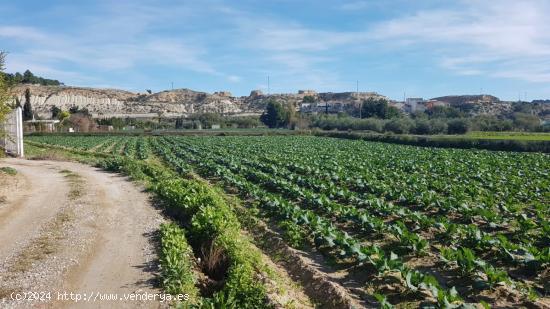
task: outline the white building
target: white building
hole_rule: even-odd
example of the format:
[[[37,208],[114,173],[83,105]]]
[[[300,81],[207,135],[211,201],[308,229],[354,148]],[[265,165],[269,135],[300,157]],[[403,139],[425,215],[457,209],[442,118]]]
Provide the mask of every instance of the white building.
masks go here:
[[[407,98],[405,103],[406,109],[408,112],[413,113],[417,111],[421,111],[421,112],[425,110],[425,100],[422,98]]]

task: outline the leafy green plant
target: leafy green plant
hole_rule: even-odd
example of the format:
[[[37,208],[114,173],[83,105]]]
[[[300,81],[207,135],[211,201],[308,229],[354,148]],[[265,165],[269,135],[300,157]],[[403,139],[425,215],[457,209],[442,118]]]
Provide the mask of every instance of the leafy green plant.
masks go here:
[[[162,224],[160,230],[160,239],[161,247],[159,257],[159,261],[164,289],[171,294],[190,294],[190,300],[196,299],[198,292],[195,286],[196,278],[193,272],[193,260],[192,262],[193,253],[191,248],[188,244],[183,230],[173,223]]]

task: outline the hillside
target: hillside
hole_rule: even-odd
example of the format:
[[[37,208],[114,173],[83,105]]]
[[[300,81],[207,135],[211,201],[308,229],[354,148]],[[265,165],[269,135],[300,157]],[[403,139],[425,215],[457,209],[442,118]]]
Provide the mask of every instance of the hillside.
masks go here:
[[[195,113],[217,113],[227,115],[242,115],[261,114],[268,100],[273,99],[298,105],[306,95],[313,96],[317,102],[335,102],[345,104],[354,104],[371,96],[384,97],[372,92],[317,93],[313,91],[303,91],[293,94],[278,94],[266,95],[259,91],[252,91],[249,96],[234,97],[228,92],[218,92],[212,93],[200,92],[187,89],[178,89],[149,94],[129,92],[124,90],[58,86],[24,85],[17,85],[11,90],[21,103],[25,101],[25,90],[29,88],[31,95],[31,103],[35,112],[42,117],[50,117],[50,110],[54,105],[66,111],[73,106],[88,109],[94,117],[102,118],[111,117],[156,117],[160,115],[164,117],[175,117],[188,116]]]
[[[447,102],[454,106],[468,104],[475,104],[484,102],[491,103],[496,103],[501,102],[499,98],[491,95],[448,95],[450,96],[445,96],[433,98],[432,100]]]

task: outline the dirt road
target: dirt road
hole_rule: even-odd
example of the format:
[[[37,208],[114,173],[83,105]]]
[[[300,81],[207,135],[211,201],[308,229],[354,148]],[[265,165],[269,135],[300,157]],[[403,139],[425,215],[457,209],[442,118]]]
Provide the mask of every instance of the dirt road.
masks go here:
[[[148,195],[124,177],[81,164],[66,162],[11,159],[0,159],[0,167],[8,166],[17,170],[17,175],[0,175],[0,280],[0,307],[93,308],[133,308],[137,307],[156,308],[164,305],[156,301],[124,300],[133,292],[138,299],[147,293],[161,293],[154,286],[156,267],[153,234],[163,220],[161,213],[152,206]],[[21,297],[26,292],[39,292],[31,296],[43,296],[41,301],[12,301],[13,296]],[[100,300],[109,297],[118,300]]]

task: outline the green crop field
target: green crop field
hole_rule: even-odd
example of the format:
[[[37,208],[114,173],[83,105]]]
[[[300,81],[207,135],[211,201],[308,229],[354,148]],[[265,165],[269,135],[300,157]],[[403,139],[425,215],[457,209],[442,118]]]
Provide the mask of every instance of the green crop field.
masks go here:
[[[430,148],[309,136],[206,137],[166,136],[162,137],[84,136],[52,136],[29,136],[33,145],[71,149],[93,153],[103,153],[134,162],[157,162],[182,178],[196,177],[226,191],[219,193],[239,200],[253,218],[266,224],[289,245],[305,256],[313,256],[318,270],[343,289],[348,296],[366,307],[407,307],[430,306],[440,308],[546,306],[550,305],[550,156],[545,154]],[[178,182],[166,181],[156,188],[159,194],[177,208],[185,206],[190,197],[176,197]],[[147,164],[141,169],[155,180],[158,174],[147,170]],[[327,292],[325,298],[336,297]]]
[[[469,133],[464,136],[469,138],[484,139],[501,139],[508,140],[531,141],[550,141],[550,133],[521,132],[484,132],[474,131]]]

